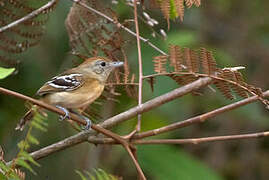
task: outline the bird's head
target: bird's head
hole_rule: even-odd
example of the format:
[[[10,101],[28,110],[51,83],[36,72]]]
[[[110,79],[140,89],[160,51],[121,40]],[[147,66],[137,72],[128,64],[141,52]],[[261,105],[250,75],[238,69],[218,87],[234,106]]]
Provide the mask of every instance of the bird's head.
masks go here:
[[[114,68],[122,66],[125,63],[118,61],[111,61],[110,59],[103,57],[91,57],[93,58],[89,58],[82,63],[82,64],[78,66],[83,72],[98,79],[103,82],[107,80],[108,77]]]

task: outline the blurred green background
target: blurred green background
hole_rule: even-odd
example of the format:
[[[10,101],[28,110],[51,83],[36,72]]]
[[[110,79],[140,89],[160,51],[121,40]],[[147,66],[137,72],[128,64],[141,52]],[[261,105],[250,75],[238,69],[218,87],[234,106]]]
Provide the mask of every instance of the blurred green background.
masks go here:
[[[220,67],[239,66],[245,66],[243,73],[247,82],[267,90],[269,86],[268,70],[269,64],[269,1],[237,0],[203,0],[200,8],[185,9],[184,23],[171,21],[171,30],[167,32],[168,36],[166,42],[159,38],[150,37],[151,32],[145,24],[141,24],[140,29],[142,35],[148,38],[166,52],[170,43],[193,48],[204,47],[212,50]],[[267,180],[269,176],[269,142],[268,138],[209,143],[194,145],[147,145],[138,147],[138,157],[148,179],[173,180],[177,179],[190,180],[202,179],[209,180],[227,179],[232,180],[251,180],[256,179]],[[50,78],[62,71],[72,63],[72,58],[69,54],[70,49],[64,22],[71,5],[71,1],[60,1],[57,7],[50,15],[50,19],[46,28],[47,32],[38,46],[30,49],[20,57],[21,62],[17,74],[0,81],[1,86],[32,97],[40,86]],[[97,146],[84,143],[51,155],[38,161],[42,167],[34,167],[37,176],[27,173],[27,179],[80,179],[75,170],[90,170],[94,168],[101,168],[110,173],[129,179],[136,179],[136,169],[127,154],[120,146]],[[260,103],[254,103],[228,113],[223,114],[204,123],[185,128],[158,136],[158,138],[186,138],[248,133],[262,131],[269,128],[268,110]],[[159,127],[204,113],[233,102],[225,99],[219,92],[214,93],[207,89],[202,97],[188,95],[143,114],[142,129],[147,130]],[[17,122],[26,110],[23,101],[8,96],[0,95],[0,141],[5,153],[6,160],[10,160],[18,151],[17,144],[24,136],[26,132],[18,132],[14,130]],[[39,146],[33,146],[30,151],[34,151],[70,136],[76,133],[68,124],[59,122],[56,115],[49,113],[49,128],[46,133],[36,132],[36,136],[41,142]],[[114,115],[136,105],[136,101],[130,98],[122,91],[123,95],[119,99],[120,103],[104,102],[100,111],[104,118]],[[148,84],[144,85],[144,101],[148,100],[178,87],[174,82],[167,78],[161,76],[157,81],[153,94]],[[153,74],[152,57],[160,54],[142,43],[142,56],[144,64],[144,74]],[[137,51],[135,41],[127,52],[133,72],[137,72]],[[135,118],[113,129],[116,133],[125,134],[131,131],[135,124]],[[166,22],[158,10],[145,10],[161,23],[154,29],[158,32],[160,28],[166,29]],[[132,17],[131,8],[121,5],[113,5],[122,19]]]

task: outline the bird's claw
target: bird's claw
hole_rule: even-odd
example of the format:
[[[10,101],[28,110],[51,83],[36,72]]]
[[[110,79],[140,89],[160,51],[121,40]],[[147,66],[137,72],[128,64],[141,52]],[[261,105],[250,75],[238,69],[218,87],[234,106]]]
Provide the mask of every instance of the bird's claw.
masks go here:
[[[70,119],[70,115],[68,110],[65,108],[57,105],[56,107],[60,109],[65,112],[65,115],[64,116],[60,115],[59,118],[60,121],[62,121],[66,119]]]
[[[90,119],[84,116],[81,117],[86,121],[86,125],[81,127],[83,128],[81,129],[86,130],[90,130],[91,126],[92,123]]]

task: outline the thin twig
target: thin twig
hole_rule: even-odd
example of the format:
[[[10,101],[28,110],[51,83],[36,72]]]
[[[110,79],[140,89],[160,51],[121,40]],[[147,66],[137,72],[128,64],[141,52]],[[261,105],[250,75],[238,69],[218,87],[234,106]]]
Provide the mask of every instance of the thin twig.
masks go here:
[[[58,2],[58,0],[53,0],[49,1],[49,2],[38,9],[33,11],[30,13],[15,21],[0,28],[0,33],[1,33],[7,30],[24,22],[39,15],[40,14],[51,7],[52,6]]]
[[[193,124],[203,122],[210,118],[214,117],[225,112],[230,111],[234,109],[253,102],[259,99],[259,96],[256,95],[249,98],[245,99],[242,100],[229,105],[224,106],[222,107],[206,113],[183,121],[178,122],[156,129],[148,131],[138,134],[134,135],[133,139],[134,138],[135,138],[139,139],[147,137],[152,136],[170,131],[192,125]],[[264,98],[269,96],[269,90],[263,93]]]
[[[196,138],[176,139],[152,139],[148,140],[140,139],[132,139],[131,142],[132,144],[137,145],[156,144],[198,144],[202,143],[219,141],[236,140],[243,139],[256,138],[265,137],[269,136],[269,131],[263,131],[265,132],[252,133],[236,135],[216,136],[210,137]],[[91,137],[87,139],[89,143],[98,144],[103,144],[107,145],[116,144],[114,145],[120,144],[111,138],[105,138]]]
[[[124,147],[128,153],[136,167],[137,171],[139,175],[139,177],[138,175],[139,179],[144,180],[146,180],[146,178],[142,170],[142,169],[139,164],[136,158],[131,150],[129,146],[124,146]]]
[[[131,30],[123,25],[117,21],[108,16],[97,10],[91,7],[79,0],[70,0],[85,8],[92,12],[93,12],[99,15],[104,18],[113,23],[118,27],[121,28],[130,34],[134,36],[136,36],[136,33]],[[167,53],[166,53],[160,49],[152,43],[147,39],[141,36],[139,36],[140,40],[141,40],[163,55],[167,55]]]
[[[138,1],[134,0],[133,5],[134,3],[134,16],[136,32],[137,47],[138,55],[139,73],[139,85],[138,90],[139,88],[138,97],[138,106],[141,106],[142,102],[142,96],[143,78],[143,74],[142,57],[141,53],[140,38],[139,29],[137,13],[137,2]],[[136,130],[139,132],[141,128],[141,114],[138,114],[138,118]]]
[[[210,137],[199,138],[181,139],[160,139],[142,140],[133,140],[132,143],[135,144],[144,145],[149,144],[147,145],[154,144],[196,144],[194,145],[207,142],[221,141],[232,140],[244,139],[257,138],[269,136],[269,131],[264,131],[266,132],[253,133],[237,135],[218,136]],[[113,139],[110,140],[114,141]]]

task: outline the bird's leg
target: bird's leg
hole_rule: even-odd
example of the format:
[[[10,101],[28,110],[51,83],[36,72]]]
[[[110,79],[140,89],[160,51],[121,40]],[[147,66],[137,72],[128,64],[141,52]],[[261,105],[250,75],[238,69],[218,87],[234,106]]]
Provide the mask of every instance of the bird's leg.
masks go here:
[[[85,116],[80,116],[86,121],[86,125],[81,127],[83,128],[81,129],[86,130],[90,130],[91,126],[92,123],[90,119]]]
[[[62,121],[66,119],[70,119],[70,115],[68,110],[65,108],[61,106],[57,105],[55,106],[65,112],[65,115],[64,116],[60,115],[59,118],[60,121]]]
[[[91,124],[92,124],[91,120],[85,116],[84,116],[77,112],[71,109],[70,111],[80,117],[86,121],[86,125],[81,127],[83,128],[81,129],[85,130],[89,130],[91,128]]]

